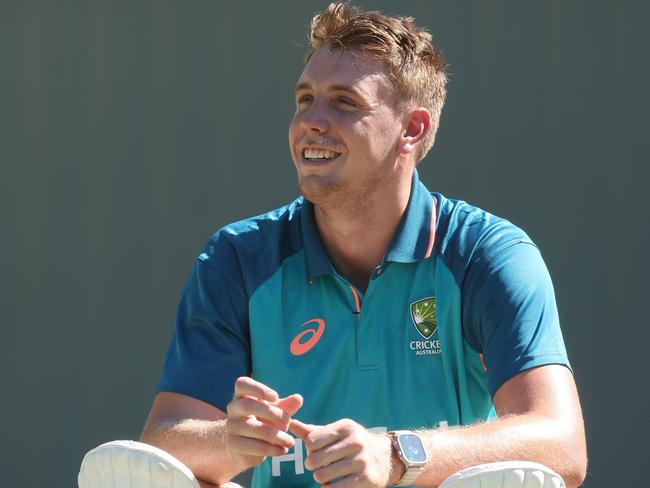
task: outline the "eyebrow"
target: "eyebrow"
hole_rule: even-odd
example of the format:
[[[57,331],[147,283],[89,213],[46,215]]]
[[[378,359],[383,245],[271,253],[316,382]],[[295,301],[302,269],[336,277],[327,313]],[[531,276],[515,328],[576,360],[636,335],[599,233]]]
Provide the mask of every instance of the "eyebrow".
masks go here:
[[[346,92],[361,98],[365,98],[362,93],[348,86],[344,85],[333,85],[328,87],[328,91],[333,92]],[[295,88],[295,92],[311,89],[311,85],[306,82],[300,82]]]
[[[309,89],[311,85],[305,82],[301,82],[303,83],[300,83],[296,86],[294,91],[297,92],[301,90]]]

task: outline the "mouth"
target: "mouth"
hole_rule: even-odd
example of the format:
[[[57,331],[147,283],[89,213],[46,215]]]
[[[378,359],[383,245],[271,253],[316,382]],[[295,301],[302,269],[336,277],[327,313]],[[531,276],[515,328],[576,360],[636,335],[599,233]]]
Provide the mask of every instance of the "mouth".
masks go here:
[[[341,155],[341,153],[327,149],[311,147],[307,147],[302,149],[301,154],[304,162],[311,163],[322,164],[327,163],[336,159]]]

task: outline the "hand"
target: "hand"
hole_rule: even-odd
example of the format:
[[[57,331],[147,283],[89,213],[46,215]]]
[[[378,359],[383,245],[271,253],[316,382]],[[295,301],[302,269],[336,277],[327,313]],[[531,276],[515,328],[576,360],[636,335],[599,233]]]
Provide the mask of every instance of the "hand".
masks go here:
[[[244,469],[260,464],[266,456],[276,456],[284,454],[294,445],[294,440],[287,432],[291,416],[295,414],[303,404],[303,400],[300,395],[294,394],[281,399],[275,391],[263,384],[248,377],[241,377],[236,380],[234,397],[227,407],[228,418],[226,422],[227,442],[233,460]]]
[[[372,433],[354,421],[347,419],[343,419],[328,425],[320,426],[305,424],[293,418],[290,423],[290,428],[293,433],[304,441],[308,454],[304,464],[306,468],[313,471],[314,480],[324,486],[334,486],[338,488],[357,487],[385,487],[400,479],[399,468],[403,472],[405,468],[392,452],[391,440],[387,435]]]

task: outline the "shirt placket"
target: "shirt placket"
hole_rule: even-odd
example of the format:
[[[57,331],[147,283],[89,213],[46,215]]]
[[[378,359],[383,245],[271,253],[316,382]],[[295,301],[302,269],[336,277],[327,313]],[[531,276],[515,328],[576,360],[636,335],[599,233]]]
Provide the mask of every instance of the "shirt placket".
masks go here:
[[[374,279],[370,280],[365,296],[352,284],[340,276],[336,278],[347,289],[347,293],[354,318],[355,328],[355,339],[357,363],[359,370],[365,371],[377,369],[379,365],[378,361],[379,337],[378,324],[374,324],[372,319],[375,314],[370,310],[366,304],[373,291],[375,286]],[[378,267],[373,273],[373,279],[381,273],[381,268]]]

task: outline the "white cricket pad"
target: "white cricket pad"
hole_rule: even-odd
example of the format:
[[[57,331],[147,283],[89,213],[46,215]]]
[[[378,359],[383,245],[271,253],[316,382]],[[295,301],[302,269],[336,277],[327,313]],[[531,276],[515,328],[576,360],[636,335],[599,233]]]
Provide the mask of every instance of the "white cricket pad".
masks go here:
[[[160,449],[150,445],[134,441],[126,441],[122,440],[105,443],[91,450],[84,456],[78,477],[79,488],[201,488],[190,469],[170,454]]]
[[[526,461],[506,461],[473,466],[462,470],[449,477],[438,488],[566,488],[564,481],[559,475],[545,465]]]

